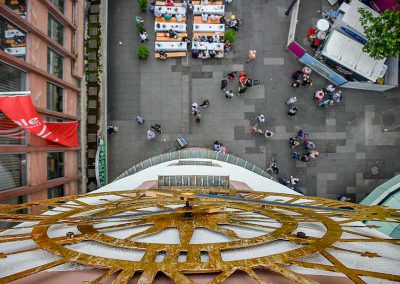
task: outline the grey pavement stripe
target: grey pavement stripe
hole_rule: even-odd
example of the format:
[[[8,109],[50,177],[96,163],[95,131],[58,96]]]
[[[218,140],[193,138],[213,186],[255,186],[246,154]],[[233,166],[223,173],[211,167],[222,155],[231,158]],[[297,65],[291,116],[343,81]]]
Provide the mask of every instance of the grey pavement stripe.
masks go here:
[[[264,65],[284,65],[284,58],[264,58]]]

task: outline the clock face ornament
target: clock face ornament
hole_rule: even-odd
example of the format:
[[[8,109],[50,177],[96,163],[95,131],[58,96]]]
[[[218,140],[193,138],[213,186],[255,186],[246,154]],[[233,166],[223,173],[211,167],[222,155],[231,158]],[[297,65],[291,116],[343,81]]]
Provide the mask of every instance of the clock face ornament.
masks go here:
[[[139,275],[138,283],[152,283],[160,271],[177,283],[195,283],[190,278],[190,274],[209,273],[216,275],[209,283],[220,283],[237,271],[246,273],[259,283],[264,283],[259,274],[260,270],[272,271],[299,283],[317,283],[310,278],[298,272],[298,268],[335,272],[357,283],[364,283],[362,277],[368,276],[387,280],[400,281],[400,276],[391,274],[351,268],[335,256],[335,252],[346,252],[358,258],[380,258],[379,252],[354,250],[347,247],[353,243],[389,244],[399,250],[400,240],[377,237],[372,229],[377,225],[365,225],[358,221],[382,221],[400,223],[400,211],[376,206],[370,207],[313,197],[266,192],[225,190],[207,190],[193,189],[139,190],[98,193],[52,199],[11,206],[0,204],[0,222],[24,223],[0,233],[0,245],[32,239],[36,246],[0,254],[0,268],[9,256],[36,251],[46,251],[57,256],[57,260],[1,277],[0,283],[6,283],[68,263],[75,263],[104,271],[100,277],[86,283],[97,283],[113,275],[116,283],[128,283],[134,276]],[[17,213],[21,210],[39,206],[46,213],[39,215]],[[57,227],[64,235],[55,235],[50,232]],[[105,248],[102,254],[91,247]],[[316,260],[325,258],[326,265]]]

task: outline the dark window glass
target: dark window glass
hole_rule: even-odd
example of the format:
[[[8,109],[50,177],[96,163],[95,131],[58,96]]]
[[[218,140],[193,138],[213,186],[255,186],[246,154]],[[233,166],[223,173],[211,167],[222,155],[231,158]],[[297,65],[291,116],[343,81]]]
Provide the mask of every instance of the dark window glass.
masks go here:
[[[47,65],[48,73],[49,73],[56,76],[60,78],[63,78],[63,57],[59,54],[52,50],[53,49],[48,48]]]
[[[64,185],[59,185],[54,187],[48,188],[48,197],[49,199],[53,198],[62,197],[64,196]]]
[[[16,205],[28,202],[27,195],[24,195],[16,197],[0,201],[1,204],[5,204]],[[11,222],[0,222],[0,228],[10,228],[15,226],[16,225],[20,224],[21,223]],[[17,210],[12,212],[12,213],[19,214],[27,214],[28,212],[29,211],[25,208],[26,209]]]
[[[48,155],[47,160],[47,164],[48,180],[59,178],[64,176],[64,153],[62,152],[49,152]]]
[[[51,122],[64,122],[64,121],[63,119],[51,116],[46,116],[46,121]],[[57,144],[58,143],[54,144],[57,145]],[[49,142],[51,142],[50,140]]]
[[[0,49],[11,55],[16,57],[25,59],[26,51],[26,42],[27,34],[21,29],[3,17],[0,16]]]
[[[21,187],[27,185],[26,166],[26,154],[0,154],[0,191]]]
[[[52,3],[63,13],[64,13],[64,0],[51,0]]]
[[[47,109],[59,112],[63,112],[63,88],[48,82],[47,85]]]
[[[8,118],[1,112],[0,113],[0,145],[25,145],[26,143],[26,131],[21,128]]]
[[[54,17],[50,14],[48,16],[48,36],[61,45],[63,45],[64,41],[64,26]]]
[[[0,3],[3,3],[20,15],[22,18],[26,18],[27,16],[26,10],[27,11],[26,7],[27,1],[25,0],[2,0]]]

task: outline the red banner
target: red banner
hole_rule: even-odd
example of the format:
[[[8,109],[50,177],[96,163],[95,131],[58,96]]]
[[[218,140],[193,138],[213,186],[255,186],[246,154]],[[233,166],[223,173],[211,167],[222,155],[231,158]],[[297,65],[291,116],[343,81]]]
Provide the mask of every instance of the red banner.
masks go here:
[[[0,96],[0,110],[18,126],[29,131],[34,134],[65,146],[71,147],[78,146],[78,121],[68,122],[43,122],[33,106],[30,95],[17,95],[15,96]]]

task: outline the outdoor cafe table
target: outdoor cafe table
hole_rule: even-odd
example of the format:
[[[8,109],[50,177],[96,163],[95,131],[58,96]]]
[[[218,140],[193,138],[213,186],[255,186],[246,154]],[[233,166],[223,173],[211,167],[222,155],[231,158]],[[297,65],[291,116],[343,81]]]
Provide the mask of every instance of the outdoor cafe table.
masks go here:
[[[178,14],[186,14],[186,8],[182,7],[178,7],[162,6],[155,6],[155,10],[159,10],[157,11],[161,14],[163,14],[167,13],[175,15]]]
[[[225,30],[225,25],[221,24],[194,24],[193,27],[193,31],[196,32],[224,32]]]
[[[186,24],[167,23],[163,22],[155,22],[154,25],[154,29],[156,32],[163,31],[167,31],[171,29],[178,32],[186,32]]]
[[[223,51],[224,49],[224,45],[221,43],[217,43],[199,42],[193,42],[192,45],[192,49],[195,50],[208,50]]]
[[[225,6],[223,5],[194,5],[194,8],[193,13],[198,15],[204,13],[209,14],[224,15],[225,11]]]
[[[155,50],[158,51],[163,50],[168,52],[169,51],[186,51],[187,49],[187,42],[155,42]]]

